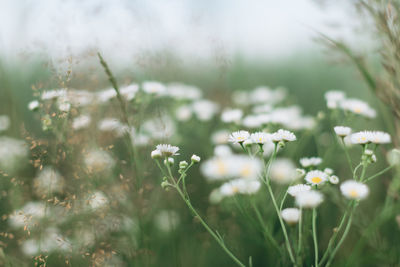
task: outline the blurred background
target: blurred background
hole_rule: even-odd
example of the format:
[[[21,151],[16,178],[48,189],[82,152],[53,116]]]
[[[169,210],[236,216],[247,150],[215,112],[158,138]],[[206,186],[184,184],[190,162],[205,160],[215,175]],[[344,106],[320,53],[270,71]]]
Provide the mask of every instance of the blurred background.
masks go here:
[[[301,106],[304,114],[315,117],[325,107],[324,92],[334,89],[345,91],[349,97],[359,97],[377,107],[376,97],[367,88],[354,68],[320,42],[319,33],[343,40],[360,50],[374,49],[373,40],[361,30],[365,19],[357,16],[351,1],[313,1],[309,0],[287,1],[176,0],[168,1],[37,0],[22,0],[16,1],[0,0],[0,114],[10,117],[10,126],[2,135],[26,140],[33,154],[30,164],[13,176],[2,172],[0,212],[4,219],[0,222],[0,258],[6,266],[131,266],[233,266],[230,261],[178,200],[175,192],[166,192],[160,188],[160,175],[148,158],[157,140],[139,149],[142,164],[143,189],[137,188],[132,181],[136,179],[127,169],[128,153],[124,142],[96,132],[95,127],[64,138],[43,130],[43,122],[47,118],[28,109],[28,104],[39,97],[43,90],[67,87],[94,92],[109,88],[110,84],[97,56],[97,52],[101,53],[121,85],[153,80],[165,83],[180,82],[201,88],[203,95],[225,107],[232,105],[230,98],[232,93],[239,90],[249,90],[261,85],[286,88],[289,96],[287,103]],[[57,167],[69,186],[56,197],[65,202],[97,189],[106,192],[115,210],[92,214],[80,214],[60,223],[61,232],[72,240],[81,234],[80,230],[92,227],[101,228],[95,235],[94,242],[84,245],[79,252],[59,251],[41,256],[26,242],[30,237],[29,229],[14,230],[6,216],[31,201],[48,201],[34,194],[32,179],[39,173],[40,166],[35,161]],[[257,236],[257,232],[243,221],[230,204],[221,207],[210,205],[208,199],[213,186],[207,185],[198,170],[194,170],[189,185],[195,204],[210,222],[227,234],[227,241],[239,256],[254,255],[254,266],[277,266],[274,253],[263,247],[261,240],[248,237]],[[215,121],[207,123],[192,121],[176,125],[178,137],[163,137],[162,142],[177,142],[182,148],[182,158],[197,152],[202,158],[211,157],[213,149],[210,144],[210,135],[221,126]],[[116,162],[112,174],[90,182],[78,166],[83,163],[78,154],[89,146],[96,146],[110,151]],[[296,160],[301,156],[327,155],[331,142],[326,140],[328,134],[308,140],[303,151],[296,151]],[[143,117],[160,116],[169,105],[168,100],[158,100],[140,110]],[[90,110],[98,116],[118,116],[118,103],[113,101],[107,109]],[[326,209],[321,222],[333,227],[339,211],[332,212]],[[385,130],[381,119],[369,123],[369,128]],[[378,186],[371,202],[377,200],[384,189]],[[340,158],[329,167],[338,168],[344,164],[344,158]],[[118,229],[109,230],[109,216],[121,219],[110,224]],[[329,235],[329,231],[321,233],[323,244],[327,242]],[[36,235],[41,238],[46,226],[39,226]],[[359,121],[353,126],[362,128],[366,121]],[[339,169],[337,175],[349,175],[348,171]],[[119,204],[118,193],[127,198]],[[347,254],[345,249],[341,256],[342,264]],[[322,125],[320,131],[326,133],[327,125]],[[137,124],[136,113],[132,112],[133,119]],[[58,150],[66,151],[66,161],[63,155]],[[52,116],[51,108],[45,111]],[[276,220],[272,225],[278,230]],[[78,175],[82,180],[74,180]],[[200,124],[203,130],[197,131]],[[127,218],[129,227],[125,228]]]

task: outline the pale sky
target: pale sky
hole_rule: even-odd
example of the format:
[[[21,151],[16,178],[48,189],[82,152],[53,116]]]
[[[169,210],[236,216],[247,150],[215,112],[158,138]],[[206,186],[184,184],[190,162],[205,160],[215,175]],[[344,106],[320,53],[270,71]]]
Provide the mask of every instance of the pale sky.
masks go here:
[[[335,36],[350,36],[348,30],[353,22],[344,1],[331,1],[332,5],[322,8],[316,5],[317,1],[305,0],[249,0],[245,1],[227,0],[150,0],[141,1],[129,0],[84,0],[0,0],[0,54],[9,58],[21,53],[33,55],[38,54],[47,55],[54,59],[99,50],[108,57],[123,63],[144,52],[166,50],[171,51],[185,58],[206,59],[219,49],[230,55],[240,53],[250,58],[268,57],[282,57],[303,49],[309,49],[315,46],[311,38],[316,35],[312,29],[320,30]],[[336,30],[332,29],[331,24],[347,25]]]

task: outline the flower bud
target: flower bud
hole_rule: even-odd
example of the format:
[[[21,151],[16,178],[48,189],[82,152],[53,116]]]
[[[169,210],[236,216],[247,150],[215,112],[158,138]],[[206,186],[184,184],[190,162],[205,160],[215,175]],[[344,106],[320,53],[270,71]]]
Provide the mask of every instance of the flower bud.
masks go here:
[[[200,157],[194,154],[193,154],[191,158],[191,161],[194,163],[199,163],[201,159]]]
[[[161,151],[157,150],[153,150],[151,153],[151,157],[154,159],[158,159],[161,158],[162,154],[161,155]]]
[[[185,169],[188,165],[189,164],[185,161],[181,161],[179,164],[179,168],[181,169]]]

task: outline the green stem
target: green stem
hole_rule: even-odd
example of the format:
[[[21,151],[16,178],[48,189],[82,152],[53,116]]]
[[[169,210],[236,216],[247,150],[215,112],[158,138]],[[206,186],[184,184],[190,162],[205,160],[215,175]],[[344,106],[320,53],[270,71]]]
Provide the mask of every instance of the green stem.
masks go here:
[[[256,214],[256,216],[259,222],[263,229],[263,232],[265,237],[280,254],[281,254],[281,250],[280,250],[279,246],[276,241],[272,236],[262,217],[262,216],[257,206],[254,202],[255,201],[251,201],[252,206]]]
[[[365,183],[366,183],[383,174],[393,168],[396,165],[391,165],[377,173],[376,174],[369,177],[365,179]]]
[[[322,265],[328,258],[338,235],[342,228],[348,215],[349,210],[348,208],[350,207],[347,207],[345,212],[336,230],[335,230],[328,243],[328,246],[320,262],[320,265]],[[350,203],[349,204],[350,206]]]
[[[352,172],[354,171],[353,168],[353,166],[350,155],[349,155],[347,147],[344,141],[344,138],[343,137],[339,139],[343,140],[342,141],[343,149],[345,153],[349,166]]]
[[[302,247],[302,221],[303,215],[303,211],[300,207],[300,214],[298,232],[298,244],[296,256],[297,260],[301,262],[301,260],[299,259]]]
[[[189,199],[185,194],[180,188],[178,184],[176,182],[172,174],[169,164],[165,164],[167,165],[168,173],[169,173],[171,182],[174,184],[174,187],[177,191],[194,216],[194,217],[198,219],[203,226],[217,242],[220,246],[226,253],[238,266],[242,267],[246,267],[239,259],[235,257],[231,251],[227,248],[222,238],[215,231],[211,229],[208,225],[202,218],[196,210],[192,205]]]
[[[340,240],[337,245],[334,249],[326,265],[326,267],[329,267],[331,264],[337,252],[343,243],[348,234],[349,231],[351,226],[354,212],[356,206],[355,203],[351,211],[350,216],[343,234]]]
[[[313,235],[314,247],[315,263],[315,267],[318,267],[318,247],[317,234],[316,225],[317,213],[316,208],[313,208],[312,221],[312,229]]]

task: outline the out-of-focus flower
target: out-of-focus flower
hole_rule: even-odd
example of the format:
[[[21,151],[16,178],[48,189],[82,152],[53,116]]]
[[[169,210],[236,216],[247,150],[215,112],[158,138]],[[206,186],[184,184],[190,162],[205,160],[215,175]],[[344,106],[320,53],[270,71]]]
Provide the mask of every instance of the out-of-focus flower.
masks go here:
[[[322,159],[318,157],[311,157],[309,158],[301,158],[300,161],[300,165],[301,163],[302,167],[307,168],[313,166],[317,166],[321,164],[322,163]]]
[[[110,171],[114,166],[115,165],[115,161],[114,160],[108,152],[102,150],[94,149],[95,150],[90,150],[84,157],[84,162],[89,172],[97,173]]]
[[[372,108],[365,102],[361,100],[357,99],[345,99],[340,102],[340,106],[343,110],[352,112],[353,113],[357,114],[362,115],[369,118],[375,118],[376,116],[376,111]]]
[[[227,109],[223,111],[221,115],[221,120],[226,123],[232,123],[230,122],[238,123],[242,117],[243,115],[243,111],[239,109]]]
[[[289,194],[294,197],[299,194],[306,191],[310,191],[311,190],[311,186],[310,185],[302,184],[296,184],[298,185],[289,186],[288,191],[287,189],[288,194]]]
[[[342,126],[335,126],[334,129],[335,133],[340,137],[344,137],[350,135],[352,130],[350,127]]]
[[[322,193],[319,192],[314,190],[309,190],[311,191],[306,191],[299,193],[295,196],[296,203],[299,207],[304,208],[314,208],[318,206],[322,203],[324,198],[323,197]]]
[[[8,116],[6,115],[0,115],[0,132],[8,130],[8,129],[10,126],[10,120]]]
[[[299,220],[301,215],[301,211],[299,209],[295,208],[287,208],[281,211],[281,216],[283,220],[287,223],[291,225],[296,224]]]
[[[33,183],[35,191],[38,196],[48,195],[49,194],[61,192],[64,186],[64,180],[63,178],[57,170],[52,167],[48,166],[47,166],[40,171],[38,175],[34,180]]]
[[[91,121],[91,117],[88,115],[81,115],[81,116],[74,118],[74,120],[72,122],[72,128],[75,130],[77,130],[85,128],[89,126]]]
[[[366,198],[368,196],[369,192],[368,186],[362,183],[361,183],[354,180],[347,180],[340,185],[340,189],[342,193],[346,198],[351,199],[361,200]]]
[[[292,160],[285,158],[279,158],[272,162],[270,170],[270,176],[271,180],[277,183],[282,184],[289,184],[296,180],[297,178],[297,174],[296,167]]]

